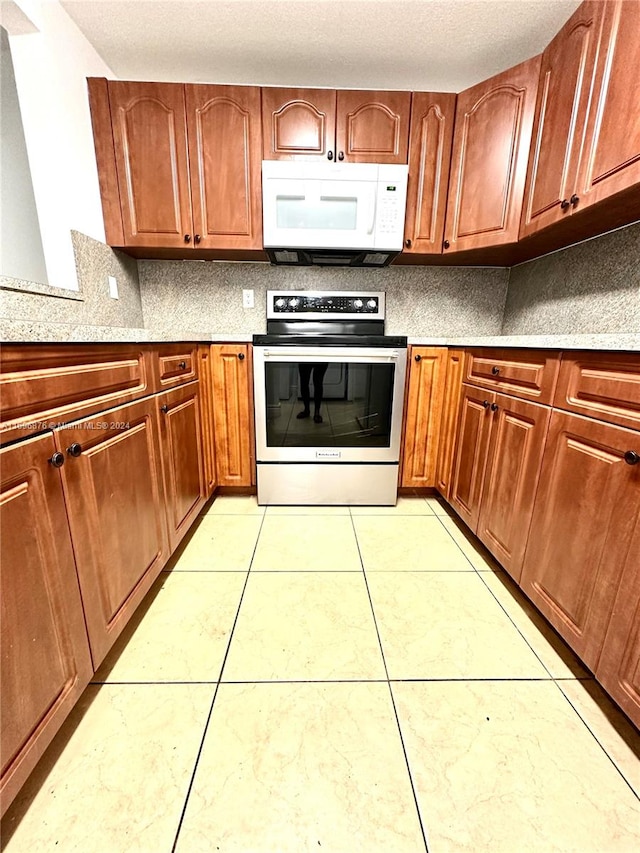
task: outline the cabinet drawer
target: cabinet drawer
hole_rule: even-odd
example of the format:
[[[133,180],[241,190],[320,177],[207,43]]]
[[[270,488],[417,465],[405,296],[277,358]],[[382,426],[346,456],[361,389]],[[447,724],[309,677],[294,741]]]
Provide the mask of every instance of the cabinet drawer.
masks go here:
[[[589,416],[618,425],[640,429],[640,354],[602,353],[563,354],[554,402],[554,407]]]
[[[179,344],[163,346],[157,349],[155,356],[157,390],[163,390],[192,381],[198,378],[197,369],[197,345]]]
[[[552,351],[495,349],[475,349],[467,352],[465,375],[464,382],[546,404],[551,404],[559,368],[557,353]]]
[[[126,344],[100,345],[46,345],[16,344],[3,346],[0,355],[0,418],[2,443],[53,428],[63,422],[90,415],[123,402],[128,402],[151,392],[150,353],[146,347]]]

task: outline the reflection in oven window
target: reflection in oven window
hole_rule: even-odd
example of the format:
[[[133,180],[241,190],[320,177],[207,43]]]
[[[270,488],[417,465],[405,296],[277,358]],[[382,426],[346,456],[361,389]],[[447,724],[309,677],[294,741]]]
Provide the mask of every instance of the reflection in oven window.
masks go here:
[[[297,363],[270,363],[265,366],[265,376],[267,407],[267,445],[275,447],[389,447],[391,439],[391,420],[394,374],[394,364],[303,362]]]

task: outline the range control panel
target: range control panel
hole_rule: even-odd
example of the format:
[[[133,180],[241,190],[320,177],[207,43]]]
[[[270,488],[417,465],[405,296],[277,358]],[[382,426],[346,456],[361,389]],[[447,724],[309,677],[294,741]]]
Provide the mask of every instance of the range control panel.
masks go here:
[[[341,292],[279,292],[269,291],[267,295],[267,318],[273,318],[285,315],[305,317],[311,319],[321,317],[354,317],[365,316],[384,320],[384,292],[349,293]]]

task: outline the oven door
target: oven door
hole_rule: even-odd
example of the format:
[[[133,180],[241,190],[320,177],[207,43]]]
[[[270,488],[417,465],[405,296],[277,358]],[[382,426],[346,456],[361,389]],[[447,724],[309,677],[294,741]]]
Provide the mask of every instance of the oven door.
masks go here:
[[[254,351],[254,377],[257,462],[302,462],[313,463],[368,462],[397,463],[399,459],[406,362],[406,348],[373,348],[322,346],[255,346]]]

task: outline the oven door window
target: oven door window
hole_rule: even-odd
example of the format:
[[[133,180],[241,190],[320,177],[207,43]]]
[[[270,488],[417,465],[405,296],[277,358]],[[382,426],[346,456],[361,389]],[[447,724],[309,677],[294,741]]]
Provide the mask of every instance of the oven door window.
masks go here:
[[[395,364],[323,362],[299,362],[270,362],[265,365],[266,407],[266,437],[268,447],[289,447],[342,448],[347,447],[390,448]]]

